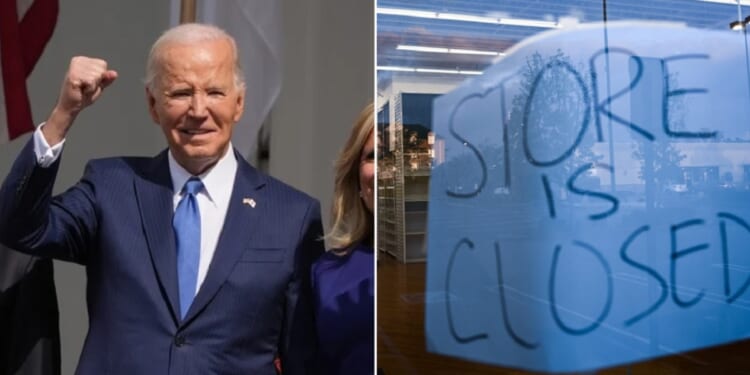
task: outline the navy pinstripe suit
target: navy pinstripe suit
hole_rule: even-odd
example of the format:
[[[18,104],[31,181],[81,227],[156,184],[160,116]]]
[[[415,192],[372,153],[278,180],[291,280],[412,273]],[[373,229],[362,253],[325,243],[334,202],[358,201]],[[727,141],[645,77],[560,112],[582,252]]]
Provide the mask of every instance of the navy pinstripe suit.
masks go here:
[[[30,141],[18,158],[0,190],[0,240],[8,246],[32,254],[77,262],[86,266],[89,329],[76,374],[274,374],[273,357],[280,354],[285,375],[309,373],[315,341],[310,302],[309,269],[312,262],[324,249],[319,239],[322,231],[318,202],[278,181],[255,170],[238,155],[238,171],[222,233],[205,280],[184,320],[180,321],[177,283],[175,242],[172,228],[173,196],[166,151],[153,158],[114,158],[89,162],[81,182],[53,199],[51,193],[59,162],[48,168],[37,167],[32,145]],[[257,205],[243,204],[243,198],[252,198]]]

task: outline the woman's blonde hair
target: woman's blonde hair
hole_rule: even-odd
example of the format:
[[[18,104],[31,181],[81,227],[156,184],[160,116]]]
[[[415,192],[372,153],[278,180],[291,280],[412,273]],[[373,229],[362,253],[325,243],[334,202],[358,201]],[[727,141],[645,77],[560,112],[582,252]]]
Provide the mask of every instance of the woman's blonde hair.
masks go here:
[[[361,112],[335,164],[335,184],[331,212],[332,224],[330,232],[326,237],[330,246],[334,249],[344,251],[361,242],[372,240],[373,232],[373,213],[368,210],[360,196],[359,173],[361,154],[370,135],[374,130],[374,107],[371,102]]]

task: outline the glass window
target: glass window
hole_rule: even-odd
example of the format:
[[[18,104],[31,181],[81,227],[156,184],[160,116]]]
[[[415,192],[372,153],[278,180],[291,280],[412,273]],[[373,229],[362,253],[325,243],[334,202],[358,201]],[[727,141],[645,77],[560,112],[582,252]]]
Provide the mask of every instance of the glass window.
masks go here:
[[[741,249],[750,237],[750,126],[750,51],[745,31],[750,20],[750,2],[731,0],[377,0],[377,64],[379,123],[384,150],[379,154],[378,279],[378,367],[386,374],[500,374],[524,370],[581,371],[648,374],[717,373],[745,371],[750,329],[750,256]]]

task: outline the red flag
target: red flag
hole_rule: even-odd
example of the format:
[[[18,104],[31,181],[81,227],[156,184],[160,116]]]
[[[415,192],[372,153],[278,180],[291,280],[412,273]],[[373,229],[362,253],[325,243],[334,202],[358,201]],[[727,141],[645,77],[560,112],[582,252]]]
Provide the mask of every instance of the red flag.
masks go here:
[[[0,141],[12,140],[23,134],[34,130],[34,126],[26,84],[27,79],[41,55],[54,30],[58,14],[58,0],[0,0],[0,100],[0,114],[5,113],[4,118],[0,118],[0,125],[4,120],[6,124],[0,132]]]

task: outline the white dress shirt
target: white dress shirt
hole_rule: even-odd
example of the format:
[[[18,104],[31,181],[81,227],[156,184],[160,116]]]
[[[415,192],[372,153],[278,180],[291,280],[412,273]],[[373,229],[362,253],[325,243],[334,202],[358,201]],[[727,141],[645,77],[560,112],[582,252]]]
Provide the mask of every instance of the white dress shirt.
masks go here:
[[[45,123],[43,123],[37,127],[33,135],[34,146],[34,150],[37,160],[38,165],[44,168],[46,168],[53,164],[59,157],[65,140],[63,140],[59,143],[51,147],[50,147],[41,130]]]
[[[232,193],[238,165],[230,142],[227,152],[213,167],[206,172],[198,176],[205,187],[197,196],[201,219],[201,244],[196,295],[205,278],[216,248],[226,215]],[[43,124],[36,129],[34,136],[34,149],[38,164],[42,167],[49,167],[59,158],[64,141],[50,148],[41,131]],[[192,175],[177,163],[170,150],[168,154],[169,169],[174,190],[173,197],[173,210],[175,210],[182,197],[182,189],[184,184]]]

